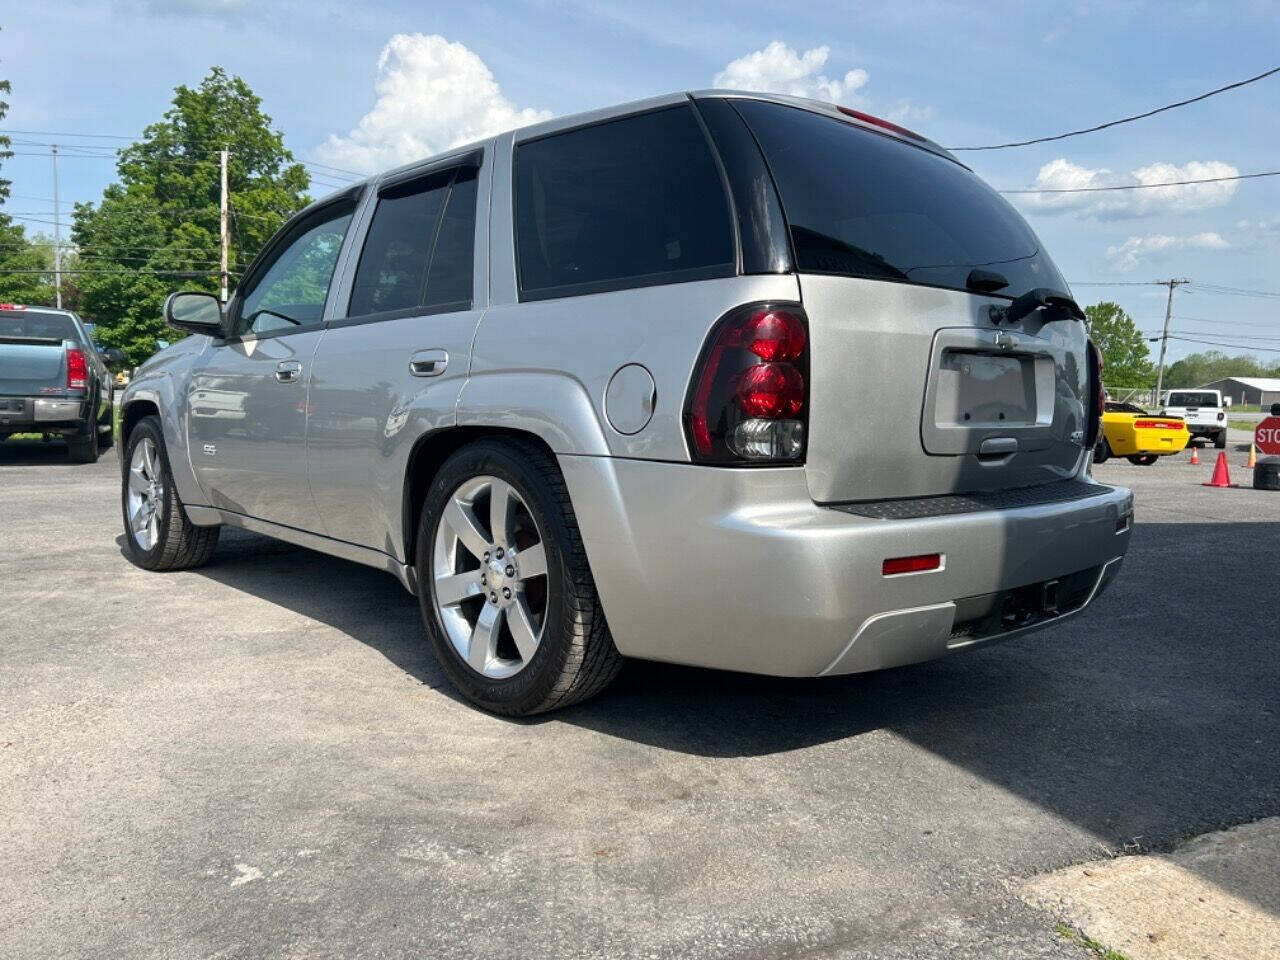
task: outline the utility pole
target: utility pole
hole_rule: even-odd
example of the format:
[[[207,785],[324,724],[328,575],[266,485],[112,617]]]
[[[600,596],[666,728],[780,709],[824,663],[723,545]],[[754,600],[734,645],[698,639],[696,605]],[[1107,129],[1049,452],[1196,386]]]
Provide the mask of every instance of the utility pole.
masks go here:
[[[62,249],[60,237],[60,212],[58,186],[57,161],[58,148],[55,143],[51,148],[53,193],[54,231],[55,291],[56,307],[61,310],[62,304],[61,275],[61,255]]]
[[[1161,341],[1155,401],[1157,405],[1162,403],[1161,399],[1168,337],[1171,318],[1173,294],[1176,287],[1191,282],[1188,278],[1177,278],[1164,281],[1155,281],[1160,285],[1167,285],[1169,289],[1165,316]]]
[[[229,293],[228,261],[229,257],[228,204],[228,150],[225,148],[220,151],[220,272],[221,292],[220,299],[224,304],[228,301]]]

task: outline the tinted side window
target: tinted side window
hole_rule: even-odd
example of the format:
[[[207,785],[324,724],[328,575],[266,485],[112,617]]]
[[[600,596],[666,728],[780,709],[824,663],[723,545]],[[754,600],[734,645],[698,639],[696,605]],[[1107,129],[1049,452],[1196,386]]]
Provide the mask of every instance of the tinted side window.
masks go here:
[[[470,308],[473,294],[475,221],[477,193],[477,170],[467,169],[459,172],[451,190],[440,226],[431,261],[424,306],[434,308],[457,306],[464,309]]]
[[[1002,273],[1010,282],[998,295],[1015,297],[1034,287],[1067,288],[1058,271],[1040,247],[1037,237],[1012,206],[969,171],[949,159],[899,141],[811,111],[767,102],[741,100],[733,102],[757,137],[774,176],[790,226],[799,270],[831,273],[965,289],[969,270],[978,267]]]
[[[352,205],[344,204],[323,211],[294,227],[292,236],[276,248],[268,265],[251,280],[251,286],[242,298],[236,324],[236,335],[284,330],[320,322],[339,253],[353,212]]]
[[[607,122],[521,144],[517,149],[515,167],[517,248],[522,296],[549,296],[728,275],[736,270],[733,235],[724,188],[714,159],[701,128],[688,106],[680,106]]]
[[[431,251],[449,188],[451,173],[387,190],[381,194],[364,245],[355,276],[348,315],[356,316],[414,307],[422,303]]]

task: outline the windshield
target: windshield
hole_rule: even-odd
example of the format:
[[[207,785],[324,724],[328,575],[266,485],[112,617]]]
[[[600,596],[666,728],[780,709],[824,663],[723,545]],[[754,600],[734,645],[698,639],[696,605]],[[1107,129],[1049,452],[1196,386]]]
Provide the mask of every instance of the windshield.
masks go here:
[[[1207,392],[1173,392],[1169,394],[1168,406],[1185,407],[1215,407],[1219,405],[1219,400],[1216,394]]]
[[[965,290],[970,271],[977,268],[1001,274],[1009,283],[995,294],[1014,298],[1037,286],[1066,290],[1064,279],[1040,246],[1037,237],[1012,206],[967,169],[943,156],[811,111],[768,102],[742,100],[733,102],[758,138],[779,189],[800,271],[884,279]]]
[[[9,338],[63,340],[79,341],[79,335],[72,318],[63,314],[57,314],[38,311],[5,311],[0,314],[0,337]]]

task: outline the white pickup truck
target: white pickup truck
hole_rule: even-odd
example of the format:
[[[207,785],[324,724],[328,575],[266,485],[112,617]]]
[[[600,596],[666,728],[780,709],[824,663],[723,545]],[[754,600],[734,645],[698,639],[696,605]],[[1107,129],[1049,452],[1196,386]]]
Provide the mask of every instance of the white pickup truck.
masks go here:
[[[1174,390],[1168,393],[1161,414],[1181,417],[1185,422],[1192,439],[1199,437],[1212,438],[1216,449],[1225,449],[1227,440],[1227,416],[1220,391],[1208,389]]]

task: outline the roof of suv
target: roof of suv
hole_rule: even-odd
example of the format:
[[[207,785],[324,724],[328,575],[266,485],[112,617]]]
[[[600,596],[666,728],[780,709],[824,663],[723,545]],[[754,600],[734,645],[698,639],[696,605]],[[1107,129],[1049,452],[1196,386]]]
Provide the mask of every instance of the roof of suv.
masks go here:
[[[550,119],[514,130],[517,142],[535,139],[549,134],[653,109],[675,105],[693,99],[725,98],[762,100],[785,104],[825,115],[943,156],[960,165],[966,166],[943,147],[925,137],[890,122],[850,108],[807,98],[770,93],[721,89],[706,89],[671,93]],[[451,148],[443,152],[376,173],[348,187],[335,191],[315,202],[320,203],[366,184],[400,176],[408,172],[464,156],[490,143],[494,138],[490,137]]]

